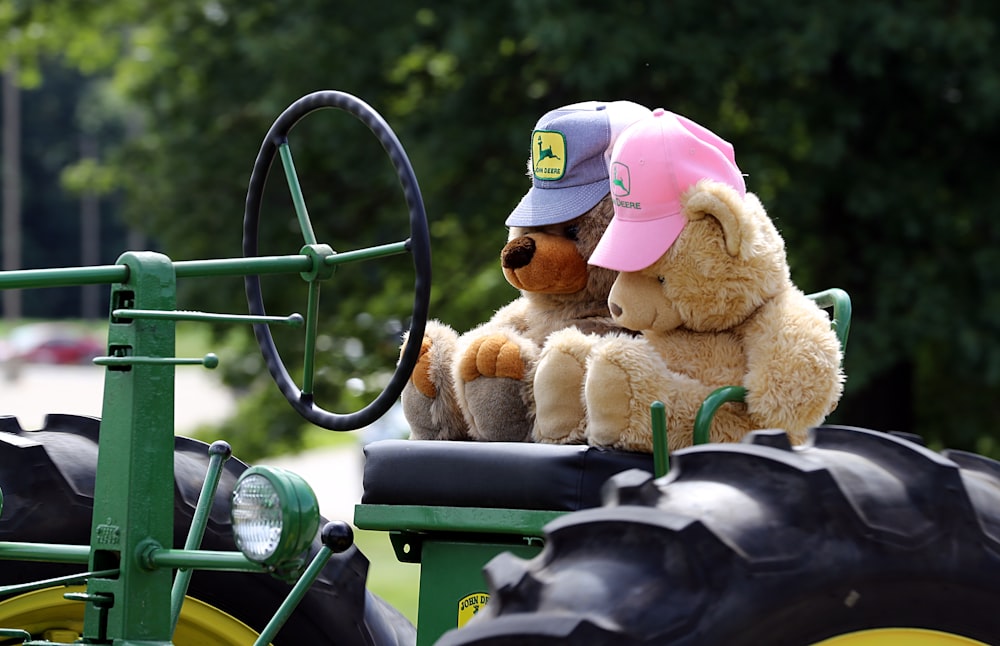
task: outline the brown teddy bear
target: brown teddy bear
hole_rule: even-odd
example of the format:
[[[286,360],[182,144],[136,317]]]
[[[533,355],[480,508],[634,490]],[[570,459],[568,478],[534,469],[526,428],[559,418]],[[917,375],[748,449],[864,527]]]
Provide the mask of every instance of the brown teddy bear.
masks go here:
[[[534,385],[537,409],[534,440],[553,443],[582,442],[631,451],[652,451],[650,404],[656,400],[665,404],[670,450],[691,444],[694,419],[701,402],[718,386],[741,385],[747,389],[745,403],[728,403],[719,410],[712,427],[710,441],[736,441],[755,428],[784,428],[795,443],[804,440],[808,428],[818,424],[834,409],[842,392],[841,348],[826,313],[792,284],[783,241],[757,197],[747,192],[730,144],[684,117],[659,109],[624,132],[612,150],[611,185],[616,214],[589,262],[620,271],[610,293],[610,308],[615,322],[642,335],[596,339],[568,329],[552,335],[540,355]]]
[[[521,292],[518,298],[496,312],[489,320],[460,336],[442,321],[428,321],[416,367],[402,394],[403,409],[414,439],[529,441],[534,411],[532,377],[537,357],[548,335],[571,326],[582,333],[599,335],[620,330],[609,314],[607,298],[617,272],[586,263],[614,213],[609,191],[608,165],[612,145],[626,126],[651,113],[647,108],[628,101],[601,102],[591,101],[564,106],[544,114],[531,133],[528,169],[533,185],[505,221],[509,229],[508,241],[500,253],[504,277]]]

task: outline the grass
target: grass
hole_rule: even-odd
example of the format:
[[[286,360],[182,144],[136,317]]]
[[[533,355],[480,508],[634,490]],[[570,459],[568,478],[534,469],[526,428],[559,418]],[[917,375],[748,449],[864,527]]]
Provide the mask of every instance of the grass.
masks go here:
[[[370,563],[367,585],[368,589],[385,600],[416,625],[419,594],[419,583],[420,565],[411,563],[401,563],[396,558],[387,532],[363,530],[355,528],[355,543],[369,559]]]

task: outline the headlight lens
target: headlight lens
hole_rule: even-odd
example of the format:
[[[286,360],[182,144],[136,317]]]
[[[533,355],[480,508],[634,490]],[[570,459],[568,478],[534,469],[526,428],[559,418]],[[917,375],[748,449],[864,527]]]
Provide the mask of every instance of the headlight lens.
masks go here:
[[[264,561],[277,550],[280,542],[282,526],[282,515],[281,502],[276,489],[267,478],[257,473],[241,480],[240,485],[234,490],[232,508],[232,519],[237,546],[249,559],[260,562]]]
[[[250,468],[240,477],[233,491],[231,511],[233,532],[237,547],[248,559],[274,567],[300,557],[315,537],[319,524],[318,502],[311,488],[300,476],[284,469],[260,466]]]

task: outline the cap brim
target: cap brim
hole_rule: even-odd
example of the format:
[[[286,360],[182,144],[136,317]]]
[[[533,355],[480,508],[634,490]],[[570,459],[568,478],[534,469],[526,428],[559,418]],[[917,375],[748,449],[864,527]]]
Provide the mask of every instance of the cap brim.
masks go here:
[[[652,220],[630,221],[614,217],[597,245],[588,262],[593,265],[624,272],[637,271],[648,267],[657,261],[675,241],[685,226],[687,219],[681,212]]]
[[[544,189],[533,186],[524,196],[505,221],[506,226],[532,227],[552,225],[572,220],[590,210],[611,190],[607,178],[600,181],[583,185]]]

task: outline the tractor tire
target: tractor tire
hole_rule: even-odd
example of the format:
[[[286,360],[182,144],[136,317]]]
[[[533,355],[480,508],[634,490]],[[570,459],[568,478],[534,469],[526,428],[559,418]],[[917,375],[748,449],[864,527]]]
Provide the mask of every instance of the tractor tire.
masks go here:
[[[98,448],[99,419],[68,415],[48,415],[42,430],[22,430],[15,417],[0,417],[0,489],[3,493],[3,507],[0,513],[0,541],[39,542],[88,545],[89,541]],[[274,640],[274,644],[414,644],[416,630],[406,618],[365,588],[369,560],[354,546],[334,556]],[[207,627],[243,623],[258,634],[290,591],[291,585],[266,574],[210,571],[196,571],[192,576],[183,613],[191,604],[194,622],[188,621],[185,629],[196,634],[188,644],[229,644]],[[174,547],[183,547],[209,461],[208,444],[178,436],[175,442]],[[248,467],[234,457],[227,462],[217,491],[201,547],[208,550],[236,550],[229,518],[229,497],[239,475]],[[0,586],[77,573],[85,566],[16,561],[0,561]],[[20,604],[28,609],[25,615],[46,617],[36,628],[39,635],[51,627],[58,634],[60,622],[74,625],[75,619],[59,620],[59,612],[44,593],[19,599],[0,597],[0,618]],[[180,634],[185,622],[183,614],[178,626],[178,646],[184,646]],[[253,642],[232,638],[234,644]],[[321,546],[316,539],[311,554]]]
[[[782,431],[758,431],[739,444],[711,444],[685,449],[672,456],[670,473],[658,480],[637,469],[617,475],[604,488],[604,506],[569,514],[547,525],[544,551],[529,561],[502,553],[485,566],[491,599],[468,625],[443,635],[440,645],[628,644],[715,645],[898,644],[1000,644],[1000,462],[960,451],[931,452],[912,437],[830,425],[814,429],[807,444],[793,448]]]

